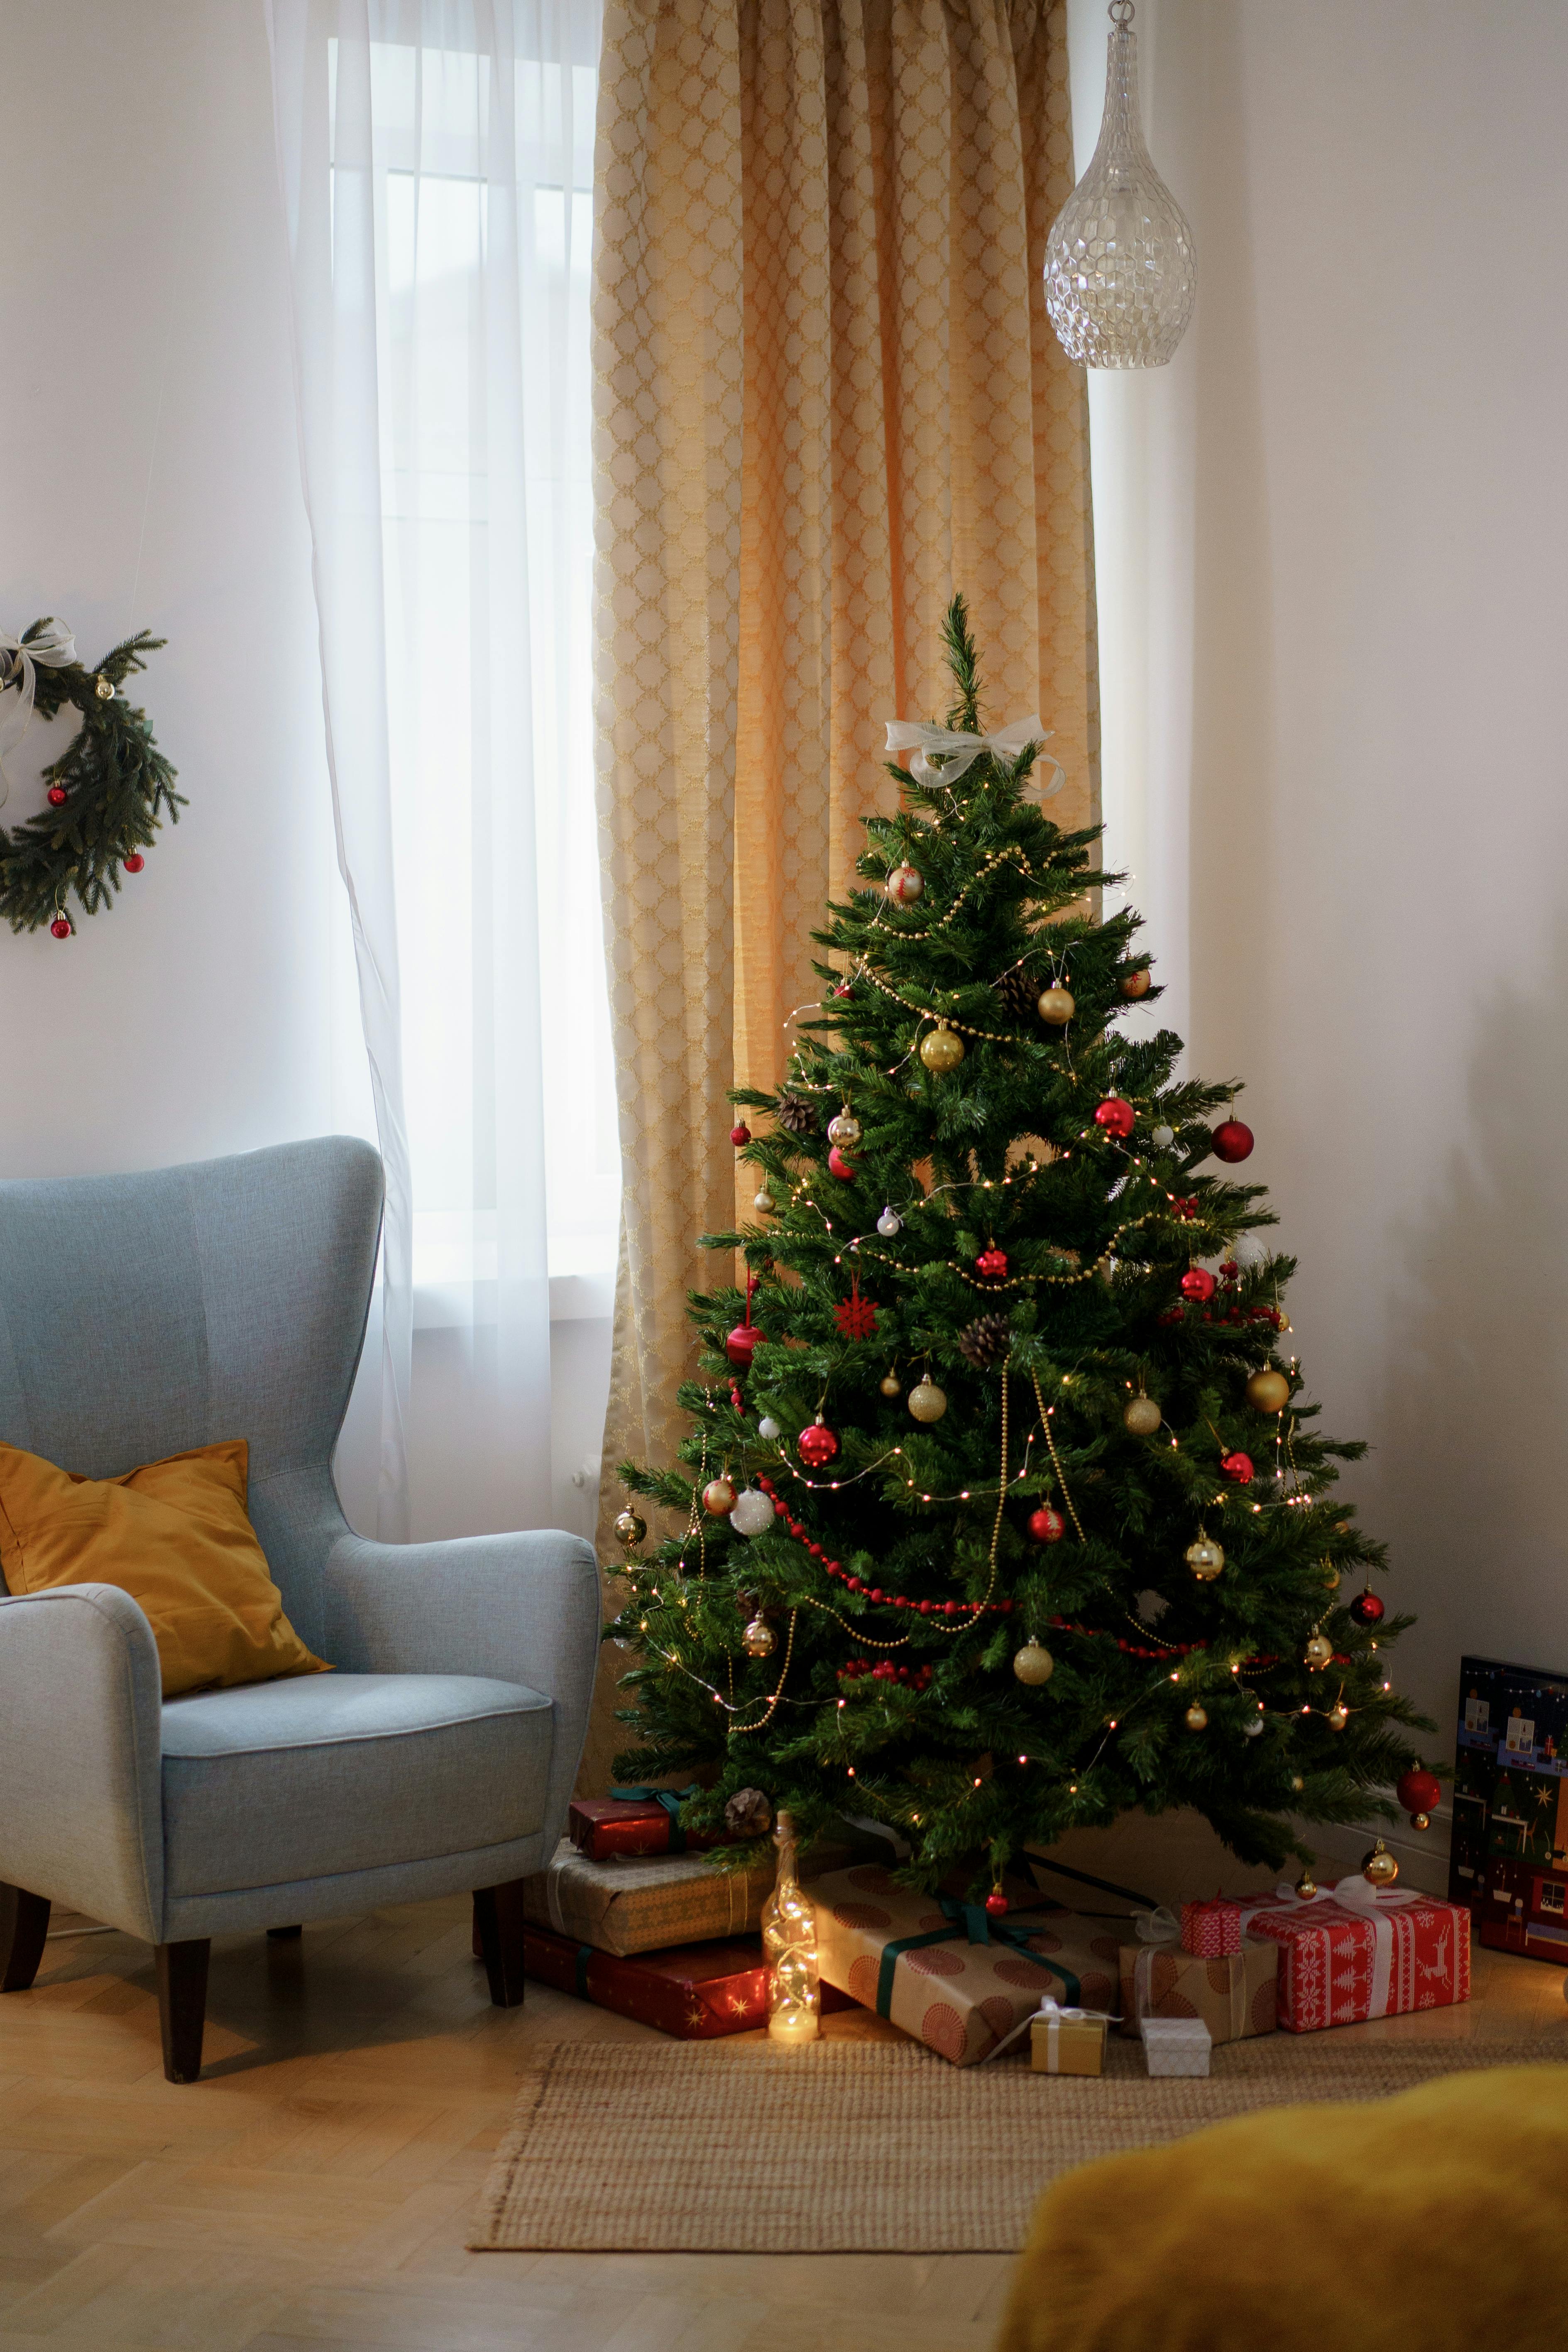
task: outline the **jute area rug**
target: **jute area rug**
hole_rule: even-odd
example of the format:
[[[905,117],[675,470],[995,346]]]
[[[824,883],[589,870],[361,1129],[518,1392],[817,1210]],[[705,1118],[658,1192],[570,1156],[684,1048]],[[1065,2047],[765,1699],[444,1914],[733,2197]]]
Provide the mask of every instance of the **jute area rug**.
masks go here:
[[[563,2043],[542,2052],[485,2183],[472,2245],[475,2251],[1013,2252],[1021,2244],[1037,2195],[1055,2175],[1098,2157],[1158,2144],[1263,2105],[1387,2096],[1448,2072],[1544,2060],[1561,2045],[1484,2041],[1334,2048],[1335,2038],[1275,2035],[1216,2048],[1209,2079],[1148,2079],[1139,2045],[1112,2037],[1100,2079],[1037,2075],[1021,2060],[958,2070],[917,2045],[826,2041],[802,2052],[705,2044]]]

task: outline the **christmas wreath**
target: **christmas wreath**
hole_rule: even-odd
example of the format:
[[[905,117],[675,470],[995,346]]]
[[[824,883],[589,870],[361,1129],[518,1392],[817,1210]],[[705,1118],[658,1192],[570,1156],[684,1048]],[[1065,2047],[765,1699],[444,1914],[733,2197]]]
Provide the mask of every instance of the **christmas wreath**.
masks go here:
[[[93,671],[79,662],[71,633],[48,618],[35,622],[20,639],[0,635],[0,803],[9,790],[3,760],[20,742],[34,712],[50,719],[68,702],[81,713],[81,726],[62,755],[45,771],[48,807],[9,832],[0,826],[0,913],[17,934],[47,926],[57,940],[72,937],[77,924],[67,902],[72,893],[86,914],[111,906],[123,873],[139,874],[165,811],[174,823],[185,798],[174,789],[175,772],[158,749],[145,714],[119,692],[127,676],[146,667],[142,656],[167,642],[143,631],[116,646]]]

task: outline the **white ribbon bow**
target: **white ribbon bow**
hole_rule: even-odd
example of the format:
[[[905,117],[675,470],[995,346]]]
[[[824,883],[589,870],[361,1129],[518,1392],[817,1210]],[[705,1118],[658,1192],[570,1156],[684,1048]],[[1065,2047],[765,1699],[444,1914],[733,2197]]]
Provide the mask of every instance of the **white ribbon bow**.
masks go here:
[[[1037,2009],[1027,2015],[987,2053],[984,2063],[990,2063],[1006,2049],[1039,2018],[1047,2021],[1050,2055],[1056,2055],[1059,2045],[1060,2023],[1090,2021],[1116,2021],[1114,2013],[1058,2004],[1054,1996],[1048,1994],[1042,1997]]]
[[[0,631],[0,656],[5,657],[5,675],[0,694],[16,689],[16,702],[0,708],[0,806],[8,797],[10,781],[5,767],[5,756],[19,745],[28,728],[33,711],[36,686],[36,664],[57,669],[69,665],[79,658],[73,634],[62,625],[51,620],[27,642]]]
[[[1037,714],[1016,721],[992,734],[984,735],[909,720],[887,720],[887,751],[915,750],[909,772],[921,783],[952,785],[985,751],[999,759],[1015,759],[1030,743],[1043,745],[1050,738]],[[1052,797],[1065,780],[1065,772],[1053,758],[1049,763],[1055,772],[1052,782],[1041,789],[1041,798]],[[931,764],[934,756],[943,761],[940,768]]]

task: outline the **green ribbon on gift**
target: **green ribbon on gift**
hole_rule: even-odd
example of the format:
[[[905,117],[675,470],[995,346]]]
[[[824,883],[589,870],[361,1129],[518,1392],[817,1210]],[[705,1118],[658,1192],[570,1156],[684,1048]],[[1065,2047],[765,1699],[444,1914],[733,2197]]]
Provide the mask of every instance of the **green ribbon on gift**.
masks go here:
[[[679,1808],[685,1801],[699,1793],[699,1784],[693,1782],[679,1791],[647,1786],[611,1787],[610,1795],[613,1800],[637,1802],[655,1802],[668,1812],[670,1822],[668,1851],[673,1853],[686,1851],[686,1837],[679,1819]]]
[[[877,2013],[889,2019],[894,1977],[899,1958],[909,1951],[965,1937],[971,1945],[1005,1944],[1059,1979],[1066,1989],[1065,2007],[1079,2006],[1080,1982],[1071,1971],[1029,1948],[1028,1938],[1046,1926],[1042,1917],[1030,1927],[1020,1923],[1033,1916],[1033,1910],[1006,1919],[993,1919],[981,1904],[961,1904],[955,1898],[938,1896],[946,1924],[942,1928],[889,1942],[882,1948],[876,1999]],[[1033,1908],[1044,1912],[1060,1913],[1060,1906],[1046,1903]]]

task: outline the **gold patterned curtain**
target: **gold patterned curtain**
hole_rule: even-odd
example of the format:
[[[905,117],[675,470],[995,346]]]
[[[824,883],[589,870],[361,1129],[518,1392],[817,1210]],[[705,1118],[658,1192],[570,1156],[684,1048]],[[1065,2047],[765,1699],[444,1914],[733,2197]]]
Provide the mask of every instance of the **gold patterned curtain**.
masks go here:
[[[728,1086],[777,1083],[791,1010],[816,996],[809,930],[851,878],[864,818],[896,795],[882,764],[885,719],[946,713],[939,617],[955,587],[969,596],[994,723],[1040,711],[1068,779],[1052,811],[1070,824],[1097,814],[1097,705],[1085,389],[1052,336],[1042,301],[1044,240],[1072,181],[1065,5],[1010,0],[606,0],[598,114],[595,287],[597,772],[626,1195],[601,1533],[622,1501],[614,1471],[626,1455],[669,1461],[684,1427],[674,1392],[692,1367],[685,1295],[723,1275],[695,1237],[734,1222]],[[616,1738],[603,1690],[584,1783],[602,1784]]]

